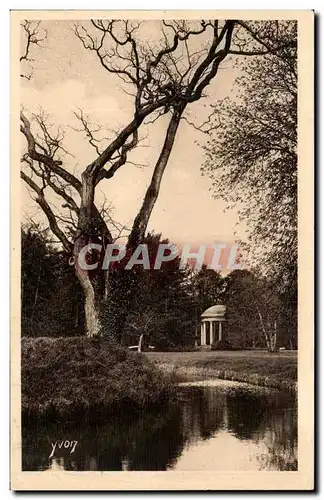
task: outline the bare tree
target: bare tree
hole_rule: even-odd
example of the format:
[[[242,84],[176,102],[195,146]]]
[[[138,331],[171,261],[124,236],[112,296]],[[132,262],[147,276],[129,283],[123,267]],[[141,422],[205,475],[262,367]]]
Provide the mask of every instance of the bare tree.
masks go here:
[[[25,79],[30,80],[32,76],[32,68],[34,60],[31,55],[32,47],[42,47],[44,42],[47,37],[47,31],[41,27],[41,21],[36,21],[24,20],[21,24],[22,31],[23,45],[23,50],[20,56],[20,61],[22,69],[20,76]],[[23,67],[27,68],[25,67],[29,66],[28,72]]]
[[[154,206],[159,194],[161,182],[172,150],[181,119],[188,105],[200,100],[208,86],[216,76],[222,62],[230,55],[260,55],[277,50],[275,37],[277,22],[249,23],[235,20],[181,21],[163,21],[159,22],[160,39],[153,44],[142,38],[143,23],[123,20],[92,20],[88,24],[74,25],[74,32],[86,50],[92,51],[107,72],[117,76],[132,89],[133,102],[133,117],[113,139],[104,141],[96,138],[96,130],[82,112],[77,113],[82,129],[94,151],[94,160],[84,167],[80,178],[68,171],[64,164],[68,154],[63,145],[64,135],[61,129],[54,133],[43,114],[33,115],[31,120],[25,113],[21,112],[21,129],[27,148],[22,157],[22,178],[35,196],[35,200],[46,215],[50,228],[66,250],[73,258],[76,274],[82,286],[85,297],[85,316],[88,336],[100,335],[101,329],[99,310],[102,296],[97,290],[90,273],[78,265],[79,251],[90,242],[92,234],[100,234],[101,242],[106,245],[113,241],[111,227],[95,203],[95,193],[100,183],[113,177],[119,169],[124,168],[129,159],[129,153],[138,146],[141,127],[155,121],[163,114],[168,116],[169,120],[162,147],[140,209],[135,218],[127,239],[127,251],[132,251],[143,238]],[[106,335],[120,342],[125,314],[124,308],[118,307],[110,314],[115,317]],[[49,202],[47,194],[51,191],[61,200],[61,209],[67,210],[70,218],[68,224]],[[106,279],[106,298],[111,294],[118,294],[118,289],[109,289],[109,279]],[[193,50],[194,41],[198,42],[199,50]]]
[[[131,331],[135,333],[138,338],[137,352],[141,352],[149,347],[150,336],[150,332],[154,324],[154,311],[146,309],[141,311],[134,312],[131,317],[130,326]]]

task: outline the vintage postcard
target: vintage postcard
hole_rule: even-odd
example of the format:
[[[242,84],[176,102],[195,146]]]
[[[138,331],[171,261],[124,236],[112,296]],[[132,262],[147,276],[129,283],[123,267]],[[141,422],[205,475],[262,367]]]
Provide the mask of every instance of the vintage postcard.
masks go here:
[[[314,460],[313,173],[314,12],[307,11],[49,11],[11,11],[11,467],[12,490],[312,490],[314,486]]]

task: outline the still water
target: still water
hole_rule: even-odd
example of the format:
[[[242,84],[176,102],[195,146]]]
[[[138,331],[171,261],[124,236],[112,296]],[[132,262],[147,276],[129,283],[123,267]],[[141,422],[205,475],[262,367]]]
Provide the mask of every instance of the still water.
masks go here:
[[[225,384],[215,387],[203,386],[179,387],[179,399],[164,408],[132,417],[117,416],[101,423],[63,424],[55,423],[23,428],[22,443],[22,470],[116,471],[127,470],[180,470],[241,471],[264,470],[297,470],[297,410],[295,396],[286,393]]]

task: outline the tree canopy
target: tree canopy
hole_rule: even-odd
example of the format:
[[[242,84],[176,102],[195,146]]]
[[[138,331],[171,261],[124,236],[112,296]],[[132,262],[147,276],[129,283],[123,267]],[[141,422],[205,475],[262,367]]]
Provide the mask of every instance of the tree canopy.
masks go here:
[[[226,99],[214,106],[211,118],[212,129],[210,139],[205,147],[205,161],[201,170],[211,177],[214,196],[222,198],[228,203],[228,207],[236,207],[240,214],[240,224],[245,225],[247,240],[242,244],[250,258],[250,263],[271,280],[274,293],[280,296],[281,323],[285,323],[286,332],[292,345],[296,345],[297,325],[297,249],[298,245],[297,216],[297,163],[297,22],[289,21],[280,25],[277,35],[282,48],[275,53],[271,52],[261,58],[256,58],[238,63],[245,74],[237,79],[237,93],[233,99]]]
[[[224,198],[230,207],[234,205],[240,211],[241,221],[247,224],[248,247],[252,254],[263,267],[285,285],[290,284],[293,278],[297,257],[297,26],[295,22],[289,21],[279,26],[278,33],[282,49],[274,53],[269,53],[261,58],[253,58],[247,62],[239,62],[245,74],[237,79],[237,95],[232,99],[228,98],[213,107],[212,121],[216,125],[205,148],[205,162],[202,168],[212,179],[214,196]]]

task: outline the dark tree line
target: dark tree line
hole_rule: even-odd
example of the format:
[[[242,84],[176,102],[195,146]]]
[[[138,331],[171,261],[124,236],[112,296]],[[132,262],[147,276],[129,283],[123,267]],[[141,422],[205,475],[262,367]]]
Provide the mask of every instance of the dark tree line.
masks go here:
[[[128,345],[140,345],[144,351],[150,345],[161,350],[193,348],[200,333],[200,315],[210,306],[221,303],[227,305],[228,315],[228,330],[229,347],[236,348],[268,347],[264,330],[271,331],[276,323],[277,340],[275,344],[292,348],[296,347],[296,331],[289,321],[286,305],[281,303],[282,297],[273,292],[272,284],[263,277],[247,270],[235,270],[225,276],[204,266],[199,272],[195,272],[189,267],[181,270],[179,266],[180,256],[172,260],[163,262],[160,270],[144,270],[140,264],[131,270],[122,270],[126,277],[119,272],[115,276],[115,286],[136,279],[138,291],[128,303],[127,318],[121,341]],[[24,226],[22,232],[22,336],[66,336],[85,335],[86,331],[84,314],[83,293],[72,266],[68,263],[68,256],[51,243],[49,232],[34,226]],[[159,243],[170,243],[159,234],[149,233],[145,239],[149,250],[150,262],[154,263]],[[102,312],[102,324],[106,321],[105,310],[111,305],[104,302]]]
[[[22,261],[21,276],[21,312],[22,336],[67,336],[82,335],[84,331],[84,318],[83,295],[79,284],[75,279],[74,271],[68,264],[67,256],[59,251],[51,244],[48,231],[41,231],[39,227],[27,226],[21,229],[21,257]]]

